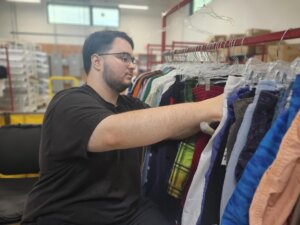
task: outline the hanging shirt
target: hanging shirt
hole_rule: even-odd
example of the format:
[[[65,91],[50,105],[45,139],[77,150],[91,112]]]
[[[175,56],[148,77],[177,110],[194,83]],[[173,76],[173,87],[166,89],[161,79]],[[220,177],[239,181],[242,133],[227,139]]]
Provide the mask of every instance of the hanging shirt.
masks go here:
[[[210,165],[207,172],[205,176],[205,180],[204,195],[201,208],[201,213],[199,218],[197,224],[207,225],[214,224],[219,224],[219,214],[221,195],[222,189],[225,173],[225,164],[222,163],[222,160],[225,148],[230,127],[234,119],[233,107],[233,103],[242,95],[250,91],[248,87],[244,87],[236,91],[233,91],[228,98],[227,103],[228,109],[226,122],[216,138],[213,143],[212,150],[212,155]]]
[[[167,194],[168,182],[175,159],[178,147],[178,141],[164,141],[151,146],[151,151],[147,154],[151,154],[151,157],[149,158],[148,171],[144,192],[146,197],[150,198],[153,202],[157,204],[161,212],[173,221],[177,220],[178,221],[181,217],[182,211],[179,200],[172,197]]]
[[[226,101],[224,101],[223,112],[223,116],[221,121],[219,125],[214,134],[203,151],[201,155],[199,163],[190,188],[188,193],[186,199],[183,212],[182,221],[182,225],[195,225],[200,215],[201,203],[202,203],[203,193],[205,182],[205,175],[208,169],[211,157],[212,149],[212,143],[215,137],[219,132],[224,125],[227,117],[227,106]],[[237,77],[233,76],[229,76],[225,87],[224,94],[225,100],[232,91],[238,89],[244,82],[244,78]]]
[[[148,78],[155,75],[161,74],[161,71],[159,70],[155,70],[157,71],[147,72],[145,73],[140,75],[136,80],[133,86],[131,91],[131,95],[134,97],[137,97],[141,88],[143,81]]]
[[[273,119],[273,123],[277,118],[277,117],[283,113],[286,109],[288,106],[288,98],[292,89],[293,85],[293,82],[291,82],[288,86],[287,88],[282,88],[278,91],[280,92],[279,97],[278,103],[277,103],[274,116]]]
[[[297,75],[293,88],[293,92],[289,108],[278,118],[264,137],[255,153],[249,162],[228,203],[225,209],[221,224],[224,225],[248,225],[249,223],[249,214],[248,214],[251,202],[257,186],[263,174],[273,161],[278,151],[278,149],[284,135],[298,111],[300,107],[300,75]]]
[[[258,186],[253,198],[250,209],[250,225],[281,225],[285,223],[291,213],[300,193],[300,125],[300,111],[299,111],[292,124],[285,135],[280,146],[278,153],[274,161],[263,176]]]
[[[259,97],[259,94],[264,90],[270,90],[274,91],[276,88],[275,82],[271,81],[264,80],[259,82],[256,89],[255,94],[254,101],[248,106],[246,111],[244,115],[243,121],[238,132],[235,144],[234,145],[229,162],[227,166],[224,183],[222,192],[221,209],[221,215],[226,206],[228,201],[231,196],[234,189],[236,185],[235,173],[235,169],[239,155],[245,145],[251,124],[253,113]]]
[[[180,206],[180,201],[172,197],[167,193],[168,185],[168,180],[170,176],[173,165],[177,154],[178,146],[179,141],[164,141],[151,146],[151,150],[146,153],[152,155],[149,159],[147,168],[149,168],[147,175],[144,193],[148,197],[157,204],[162,213],[173,220],[180,221],[182,212],[182,208]],[[179,78],[168,90],[162,97],[161,105],[167,105],[179,103],[183,103],[183,96],[180,95],[180,90],[184,88],[184,83],[180,82]]]
[[[190,170],[190,173],[186,183],[185,188],[182,199],[182,205],[186,204],[185,203],[186,197],[188,193],[190,187],[200,159],[202,152],[206,146],[208,142],[211,137],[212,136],[206,133],[200,132],[197,136],[197,140],[196,140],[194,153]],[[215,97],[223,93],[224,92],[224,88],[223,86],[215,85],[210,86],[208,90],[207,89],[205,85],[199,85],[192,89],[192,92],[194,101],[202,101],[210,98]]]
[[[257,104],[253,113],[253,116],[246,143],[244,147],[239,156],[238,162],[235,169],[235,175],[238,180],[242,174],[248,162],[256,150],[260,142],[270,127],[272,122],[276,105],[278,101],[278,91],[262,91],[259,96]]]
[[[195,147],[195,137],[192,137],[180,142],[179,149],[178,149],[176,157],[171,173],[168,183],[169,183],[168,188],[168,194],[176,198],[181,198],[184,187],[185,184],[188,177],[191,165]]]
[[[176,72],[174,71],[172,71],[167,74],[163,76],[156,77],[152,82],[152,85],[148,92],[147,96],[143,96],[146,98],[142,99],[148,104],[154,107],[159,105],[159,103],[163,93],[162,92],[164,84],[168,83],[173,84],[176,80],[175,75],[176,77]],[[170,85],[169,86],[170,88]]]
[[[232,149],[236,140],[238,132],[239,129],[242,123],[244,115],[249,104],[253,101],[253,97],[249,97],[251,98],[244,98],[237,100],[234,104],[235,123],[231,126],[227,142],[225,158],[226,164],[226,171],[224,181],[222,188],[222,194],[220,206],[220,220],[223,215],[224,211],[224,209],[229,199],[228,195],[230,195],[225,191],[230,190],[227,186],[232,184],[235,185],[234,180],[229,182],[230,177],[234,178],[234,176],[229,176],[230,174],[234,174],[234,168],[236,168],[232,166],[232,171],[231,173],[229,169],[231,169],[230,165],[231,165],[233,160],[236,161],[232,164],[236,165],[236,163],[238,156],[233,155],[231,158],[231,155]],[[236,160],[233,159],[236,158]],[[230,194],[231,195],[232,191]]]
[[[300,223],[300,197],[299,195],[297,202],[291,215],[290,216],[290,224],[288,225],[299,225]]]
[[[225,154],[226,165],[227,165],[233,148],[236,141],[236,137],[239,129],[242,123],[244,115],[249,104],[253,102],[254,97],[255,93],[253,88],[249,93],[246,93],[239,98],[241,99],[236,100],[233,104],[234,116],[235,118],[233,123],[230,129],[226,146],[226,156]]]
[[[145,100],[147,97],[151,89],[152,83],[152,82],[158,78],[164,76],[161,74],[157,75],[155,75],[147,79],[147,80],[144,85],[143,89],[144,90],[140,92],[138,97],[143,101],[145,102]]]
[[[193,157],[195,148],[196,135],[188,138],[180,142],[179,148],[177,152],[176,158],[173,166],[171,174],[169,179],[168,194],[176,198],[181,198],[186,184],[187,179],[189,176]],[[184,80],[184,89],[180,91],[184,97],[185,102],[193,102],[192,88],[196,85],[197,81],[193,79],[191,80]]]

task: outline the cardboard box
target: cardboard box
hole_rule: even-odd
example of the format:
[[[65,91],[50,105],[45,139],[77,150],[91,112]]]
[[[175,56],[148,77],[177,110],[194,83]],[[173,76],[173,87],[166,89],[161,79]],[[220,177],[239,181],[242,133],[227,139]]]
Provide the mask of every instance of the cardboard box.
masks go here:
[[[236,46],[229,49],[229,54],[232,56],[244,55],[248,55],[249,50],[249,46]]]
[[[271,30],[265,29],[251,28],[252,29],[248,29],[246,32],[246,36],[256,36],[266,34],[271,33]]]
[[[254,55],[253,58],[255,58],[259,59],[259,60],[264,62],[268,62],[268,56],[266,55]]]
[[[217,50],[217,57],[219,62],[225,62],[227,59],[228,53],[228,49],[225,49],[221,48]]]
[[[210,36],[208,39],[209,44],[210,43],[215,42],[219,42],[227,40],[227,36],[225,35],[212,35],[214,36]]]
[[[268,45],[266,44],[261,44],[259,45],[249,46],[248,54],[249,56],[258,55],[267,54],[268,49]]]
[[[237,33],[239,34],[231,34],[228,36],[228,40],[237,39],[241,39],[245,37],[245,34]]]
[[[291,62],[298,57],[300,57],[300,44],[281,44],[279,47],[279,49],[277,45],[272,45],[268,46],[268,60],[269,62],[279,60],[288,61],[286,62]],[[277,56],[277,49],[278,51],[278,59]]]

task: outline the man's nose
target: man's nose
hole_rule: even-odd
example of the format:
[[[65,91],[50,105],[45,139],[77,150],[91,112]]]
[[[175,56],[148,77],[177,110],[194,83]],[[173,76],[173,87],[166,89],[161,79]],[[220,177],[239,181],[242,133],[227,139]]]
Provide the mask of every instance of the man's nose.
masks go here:
[[[130,69],[135,69],[136,68],[136,64],[132,62],[130,62],[128,66]]]

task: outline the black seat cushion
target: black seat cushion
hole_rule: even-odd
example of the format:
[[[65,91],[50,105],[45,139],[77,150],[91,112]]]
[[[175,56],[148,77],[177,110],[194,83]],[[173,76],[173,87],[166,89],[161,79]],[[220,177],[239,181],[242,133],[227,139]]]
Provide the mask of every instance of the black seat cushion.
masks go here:
[[[0,173],[7,175],[14,174],[35,173],[39,173],[38,159],[39,151],[39,147],[41,132],[41,125],[9,125],[0,128]]]
[[[8,125],[0,128],[0,173],[4,175],[14,175],[38,173],[39,172],[38,161],[38,155],[41,130],[41,125]],[[28,194],[37,180],[39,178],[0,178],[0,224],[8,224],[18,222],[21,220],[25,202],[26,202]]]
[[[28,194],[32,188],[34,183],[36,182],[38,178],[25,178],[21,179],[0,179],[0,224],[7,224],[21,221],[22,214],[24,207]]]

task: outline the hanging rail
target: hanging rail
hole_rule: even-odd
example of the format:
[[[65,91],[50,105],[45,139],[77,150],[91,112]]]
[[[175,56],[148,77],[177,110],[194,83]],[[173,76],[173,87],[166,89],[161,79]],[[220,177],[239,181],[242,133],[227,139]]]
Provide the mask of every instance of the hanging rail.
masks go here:
[[[161,63],[162,60],[158,61],[157,60],[153,60],[152,55],[153,57],[153,51],[160,51],[161,49],[161,45],[159,44],[147,44],[147,57],[146,70],[149,71],[150,71],[153,64],[156,64]],[[171,45],[167,45],[166,48],[166,49],[170,50],[175,48],[171,48]]]
[[[205,43],[199,42],[192,42],[176,41],[172,41],[172,49],[175,49],[177,46],[182,48],[183,46],[184,48],[200,45]]]
[[[157,51],[161,50],[161,45],[159,44],[147,44],[147,68],[146,66],[147,71],[150,71],[153,64],[160,64],[162,60],[158,61],[153,61],[152,59],[153,51]],[[173,50],[177,48],[187,48],[193,46],[197,46],[204,43],[198,42],[192,42],[176,41],[172,41],[172,44],[170,45],[165,45],[165,50]]]
[[[251,37],[247,37],[243,38],[227,40],[226,41],[210,43],[196,46],[197,47],[190,47],[183,49],[177,49],[169,51],[164,52],[163,55],[165,56],[177,54],[182,54],[192,52],[211,51],[222,48],[230,48],[236,46],[244,46],[260,44],[270,42],[279,41],[279,45],[282,40],[286,40],[291,39],[300,38],[300,28],[295,28],[293,29],[289,29],[285,31],[274,32],[268,34]]]

